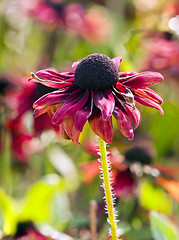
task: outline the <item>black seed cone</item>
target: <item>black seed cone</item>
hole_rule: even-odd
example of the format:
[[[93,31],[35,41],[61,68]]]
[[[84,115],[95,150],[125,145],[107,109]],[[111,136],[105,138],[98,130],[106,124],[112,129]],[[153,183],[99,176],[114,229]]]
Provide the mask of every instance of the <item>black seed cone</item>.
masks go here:
[[[139,162],[143,165],[148,165],[152,163],[152,158],[153,158],[151,153],[150,152],[150,151],[143,147],[142,147],[137,146],[133,147],[126,152],[125,155],[126,160],[131,163]]]
[[[100,89],[108,89],[110,88],[117,83],[118,79],[118,70],[117,68],[111,59],[105,55],[101,54],[92,54],[82,59],[82,60],[77,67],[75,71],[74,79],[77,86],[82,89],[87,89],[91,90]]]

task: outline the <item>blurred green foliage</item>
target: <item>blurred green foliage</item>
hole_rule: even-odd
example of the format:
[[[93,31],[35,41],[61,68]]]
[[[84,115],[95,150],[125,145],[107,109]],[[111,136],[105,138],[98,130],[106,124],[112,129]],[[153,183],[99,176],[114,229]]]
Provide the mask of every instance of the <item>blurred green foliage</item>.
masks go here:
[[[87,124],[81,136],[81,146],[75,146],[72,142],[64,140],[55,134],[53,130],[45,131],[38,136],[34,137],[30,147],[23,145],[22,149],[27,151],[29,155],[28,161],[19,162],[12,149],[12,131],[5,128],[5,123],[14,113],[11,108],[7,107],[3,100],[5,93],[0,96],[0,138],[0,235],[15,234],[17,222],[31,220],[41,227],[48,225],[71,236],[75,240],[90,239],[89,203],[92,199],[97,201],[97,228],[99,240],[107,239],[108,226],[104,209],[103,196],[103,190],[100,186],[101,180],[96,176],[88,186],[84,182],[84,174],[81,165],[98,158],[85,149],[86,142],[94,136]],[[39,22],[22,10],[23,0],[12,1],[8,0],[0,2],[0,78],[5,75],[10,83],[17,88],[21,88],[19,79],[25,81],[30,77],[30,72],[48,67],[55,68],[59,71],[69,71],[73,62],[81,59],[87,55],[96,52],[108,55],[110,57],[122,56],[123,60],[120,66],[120,71],[145,71],[144,63],[151,53],[145,47],[147,35],[169,32],[176,41],[179,36],[168,27],[169,20],[176,15],[175,7],[170,7],[170,2],[175,3],[175,1],[167,1],[161,0],[157,1],[131,0],[81,1],[85,10],[92,7],[101,9],[105,12],[110,25],[110,35],[104,38],[102,42],[90,41],[79,34],[75,34],[62,28],[55,29]],[[170,167],[173,171],[179,169],[179,130],[178,126],[179,118],[179,97],[178,78],[170,75],[169,65],[163,73],[165,78],[164,82],[154,88],[164,100],[163,108],[164,112],[164,117],[153,109],[141,106],[142,121],[140,125],[135,131],[135,138],[131,142],[122,136],[114,122],[114,135],[113,142],[108,151],[115,149],[123,156],[127,150],[136,145],[151,147],[153,156],[150,173],[146,172],[139,162],[137,166],[128,165],[135,179],[135,191],[131,194],[117,198],[116,207],[119,213],[119,226],[123,240],[179,240],[179,205],[165,189],[156,184],[156,178],[160,175],[179,180],[177,173],[167,175],[166,171],[153,175],[152,169],[159,163],[166,168]],[[28,133],[33,133],[32,108],[26,116],[25,122],[28,127]],[[132,171],[133,167],[139,171]],[[10,102],[13,108],[14,101]],[[179,191],[177,188],[172,191]]]

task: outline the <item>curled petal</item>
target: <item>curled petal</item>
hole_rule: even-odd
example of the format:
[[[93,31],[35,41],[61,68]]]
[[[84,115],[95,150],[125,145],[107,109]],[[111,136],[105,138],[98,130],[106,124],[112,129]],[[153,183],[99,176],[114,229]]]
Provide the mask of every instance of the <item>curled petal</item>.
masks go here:
[[[133,89],[133,93],[137,96],[142,98],[146,98],[151,100],[159,104],[162,104],[163,102],[162,98],[156,93],[152,90],[148,88],[144,89]]]
[[[95,107],[93,108],[93,112],[89,119],[89,123],[91,128],[95,133],[97,135],[102,138],[105,142],[110,143],[112,142],[113,130],[112,121],[110,118],[108,121],[104,121],[104,120],[99,110]]]
[[[122,61],[122,57],[118,56],[120,57],[113,58],[112,60],[116,66],[118,69],[121,61]]]
[[[153,101],[149,99],[144,98],[136,96],[134,96],[134,99],[139,103],[146,106],[154,108],[160,111],[161,114],[164,114],[163,110],[160,106],[160,105]]]
[[[110,119],[111,116],[114,109],[115,103],[115,101],[113,95],[111,91],[107,89],[106,89],[102,91],[98,90],[95,90],[94,93],[94,104],[101,110],[103,119],[106,121]]]
[[[67,98],[65,103],[57,110],[52,119],[52,123],[60,125],[63,121],[71,116],[77,111],[83,107],[87,101],[89,96],[89,92],[87,89],[85,92],[82,90],[76,90]]]
[[[61,102],[62,101],[63,101],[68,97],[69,93],[62,93],[64,94],[57,92],[59,91],[54,91],[56,92],[49,93],[45,95],[40,98],[33,104],[33,108],[40,109],[50,105],[57,104]]]
[[[35,109],[33,113],[33,117],[35,118],[45,113],[46,112],[48,112],[50,107],[48,106],[46,106],[46,107],[38,109]]]
[[[145,88],[158,83],[162,81],[163,80],[163,76],[159,73],[155,72],[144,72],[139,74],[138,74],[132,77],[132,76],[128,79],[129,78],[125,79],[127,80],[123,79],[123,84],[128,87],[136,89]]]
[[[79,145],[79,140],[80,132],[76,130],[76,129],[73,123],[72,118],[71,116],[70,118],[69,118],[64,121],[63,120],[62,126],[60,125],[61,126],[60,129],[61,132],[64,138],[67,139],[69,137],[75,144]]]
[[[136,129],[139,125],[141,121],[141,114],[140,112],[136,107],[134,108],[126,104],[125,105],[125,109],[127,113],[130,117],[132,120],[134,125],[134,129]]]
[[[158,104],[162,104],[163,103],[163,99],[154,91],[151,89],[147,88],[146,87],[143,91],[150,97],[154,100],[153,101],[157,102]]]
[[[93,93],[91,90],[91,101],[87,101],[86,104],[73,115],[73,122],[75,126],[78,131],[82,132],[84,126],[87,120],[90,116],[92,114],[93,104]]]
[[[126,137],[128,137],[129,140],[132,140],[134,136],[133,129],[133,127],[131,119],[120,109],[116,107],[115,107],[114,111],[114,115],[117,121],[117,123],[118,127],[122,134]]]
[[[71,73],[60,74],[56,72],[49,70],[41,70],[36,73],[37,74],[31,73],[32,77],[30,78],[29,79],[30,82],[31,80],[42,84],[49,87],[54,88],[61,88],[69,86],[74,85],[74,74],[72,75],[69,74]]]
[[[39,78],[51,80],[63,81],[69,79],[73,78],[74,77],[74,73],[69,72],[59,73],[55,71],[47,69],[43,69],[45,70],[41,70],[36,73],[36,74]]]

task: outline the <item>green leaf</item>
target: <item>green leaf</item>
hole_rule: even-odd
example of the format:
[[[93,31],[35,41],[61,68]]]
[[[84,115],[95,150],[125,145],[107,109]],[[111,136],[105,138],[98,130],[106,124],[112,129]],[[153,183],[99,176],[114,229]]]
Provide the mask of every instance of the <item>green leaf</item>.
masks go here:
[[[153,236],[155,239],[156,240],[178,240],[179,238],[179,233],[176,228],[176,227],[171,221],[171,220],[164,215],[162,214],[160,214],[154,211],[153,210],[150,214],[151,229]]]
[[[170,198],[164,191],[164,190],[159,187],[156,186],[150,182],[146,181],[143,181],[140,185],[140,200],[142,207],[143,207],[148,210],[156,210],[163,213],[167,214],[171,212],[172,210],[172,203]]]
[[[41,221],[54,222],[54,218],[58,219],[61,218],[57,215],[59,214],[63,214],[63,217],[69,210],[69,205],[67,204],[68,200],[67,196],[63,193],[66,192],[65,187],[65,182],[62,178],[55,174],[50,174],[38,182],[35,183],[29,190],[20,203],[21,205],[21,210],[19,216],[19,220],[21,221],[28,220],[37,221]],[[55,195],[56,197],[56,202],[58,202],[63,210],[64,211],[59,211],[56,204],[56,215],[52,214],[54,210],[52,206],[54,203]],[[67,218],[63,218],[63,222],[67,221]],[[67,217],[69,214],[68,212]]]

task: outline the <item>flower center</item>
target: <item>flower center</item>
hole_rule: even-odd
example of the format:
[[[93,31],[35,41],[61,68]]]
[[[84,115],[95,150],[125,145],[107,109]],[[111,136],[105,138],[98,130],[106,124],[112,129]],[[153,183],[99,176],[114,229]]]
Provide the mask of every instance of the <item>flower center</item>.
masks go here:
[[[88,56],[82,59],[82,60],[77,67],[75,71],[74,78],[76,84],[79,88],[84,89],[94,90],[97,89],[106,89],[110,88],[117,83],[118,79],[118,70],[116,66],[110,58],[105,55],[96,53],[94,54],[88,55]]]
[[[64,6],[64,1],[49,0],[45,0],[45,2],[55,10],[55,11],[60,12],[63,10]]]

